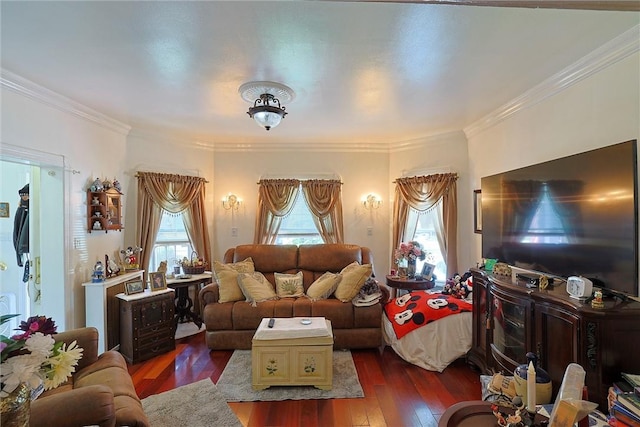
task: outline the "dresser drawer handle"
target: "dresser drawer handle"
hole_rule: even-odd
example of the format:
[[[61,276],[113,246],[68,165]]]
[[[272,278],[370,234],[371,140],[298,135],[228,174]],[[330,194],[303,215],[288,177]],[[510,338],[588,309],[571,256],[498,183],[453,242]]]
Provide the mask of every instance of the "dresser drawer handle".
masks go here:
[[[156,347],[150,350],[153,353],[155,353],[159,351],[161,347],[159,346],[157,347]]]

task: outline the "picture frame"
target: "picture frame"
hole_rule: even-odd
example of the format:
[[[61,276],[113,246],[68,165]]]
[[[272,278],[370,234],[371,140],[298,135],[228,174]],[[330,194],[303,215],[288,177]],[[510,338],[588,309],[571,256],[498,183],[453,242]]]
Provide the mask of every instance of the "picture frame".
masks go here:
[[[151,291],[157,291],[167,289],[167,286],[165,272],[151,272],[150,275]]]
[[[138,279],[139,280],[132,280],[124,283],[125,291],[125,295],[130,295],[144,292],[144,285],[143,281]]]
[[[434,268],[435,270],[436,265],[425,262],[422,267],[421,275],[423,279],[424,280],[428,280],[428,281],[432,280],[433,276]]]
[[[10,216],[10,207],[9,202],[0,202],[0,218],[9,218]]]
[[[482,196],[481,189],[475,189],[474,192],[473,202],[474,218],[474,233],[481,234],[482,232]]]

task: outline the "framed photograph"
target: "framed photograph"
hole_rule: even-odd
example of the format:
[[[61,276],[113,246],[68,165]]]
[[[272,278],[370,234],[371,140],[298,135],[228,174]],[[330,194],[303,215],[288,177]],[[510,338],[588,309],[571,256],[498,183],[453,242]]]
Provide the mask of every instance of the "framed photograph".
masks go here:
[[[482,196],[481,191],[482,190],[478,189],[474,191],[473,207],[474,211],[474,232],[480,234],[482,233]]]
[[[144,285],[142,280],[133,280],[131,281],[125,282],[124,287],[125,285],[125,293],[126,295],[130,295],[143,292],[144,290]]]
[[[162,290],[167,288],[166,277],[164,272],[152,272],[151,274],[150,272],[151,284],[151,291],[155,291]]]
[[[8,202],[0,202],[0,218],[9,218],[10,216],[10,206]]]
[[[433,276],[433,273],[436,266],[432,264],[425,262],[422,267],[422,270],[421,275],[424,280],[432,280]]]

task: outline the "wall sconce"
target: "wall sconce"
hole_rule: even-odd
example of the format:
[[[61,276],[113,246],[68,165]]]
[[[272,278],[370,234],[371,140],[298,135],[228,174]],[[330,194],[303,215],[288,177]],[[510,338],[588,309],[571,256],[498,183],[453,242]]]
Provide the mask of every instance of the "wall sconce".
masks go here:
[[[382,202],[378,196],[374,194],[370,193],[366,197],[363,201],[363,205],[365,209],[370,210],[377,209],[381,206]]]
[[[222,199],[223,208],[226,210],[232,210],[237,211],[239,208],[242,202],[243,201],[234,194],[229,193],[226,197]]]

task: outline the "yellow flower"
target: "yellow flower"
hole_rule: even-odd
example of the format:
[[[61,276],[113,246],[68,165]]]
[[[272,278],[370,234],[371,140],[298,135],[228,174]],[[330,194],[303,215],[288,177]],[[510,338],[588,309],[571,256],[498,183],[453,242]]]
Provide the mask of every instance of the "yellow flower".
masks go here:
[[[46,370],[46,376],[44,382],[45,389],[48,390],[56,387],[65,382],[70,375],[75,371],[75,367],[82,356],[83,349],[77,346],[76,340],[68,345],[64,342],[59,350],[54,350],[54,355],[48,359],[49,366]]]

